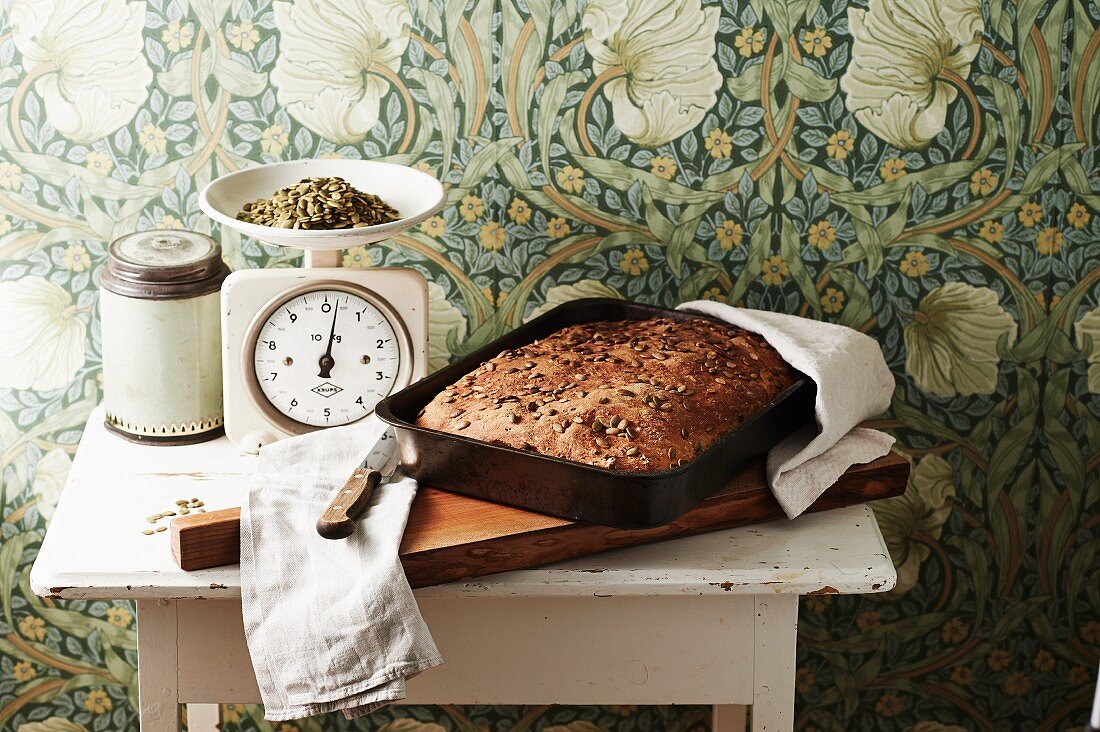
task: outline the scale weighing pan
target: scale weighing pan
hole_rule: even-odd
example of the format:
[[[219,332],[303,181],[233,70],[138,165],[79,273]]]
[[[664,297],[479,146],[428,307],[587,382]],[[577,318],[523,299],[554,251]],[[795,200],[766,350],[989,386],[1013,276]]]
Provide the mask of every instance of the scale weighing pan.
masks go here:
[[[446,193],[441,183],[428,173],[402,165],[377,161],[332,159],[305,159],[250,167],[215,179],[202,190],[199,197],[200,209],[213,219],[259,241],[306,250],[336,250],[378,242],[402,233],[436,213],[446,204]],[[402,218],[392,222],[357,228],[317,230],[279,228],[239,221],[235,217],[245,203],[272,196],[278,189],[295,184],[308,177],[340,177],[358,190],[378,196],[398,211]]]

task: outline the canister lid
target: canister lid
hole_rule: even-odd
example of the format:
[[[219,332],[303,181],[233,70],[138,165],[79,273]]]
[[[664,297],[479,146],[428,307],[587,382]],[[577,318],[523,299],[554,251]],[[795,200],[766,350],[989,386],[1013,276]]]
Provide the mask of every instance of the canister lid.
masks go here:
[[[200,233],[177,229],[136,232],[116,239],[108,248],[108,265],[101,277],[101,284],[107,290],[121,295],[145,299],[175,299],[192,297],[217,291],[229,271],[221,258],[221,246],[210,237]]]

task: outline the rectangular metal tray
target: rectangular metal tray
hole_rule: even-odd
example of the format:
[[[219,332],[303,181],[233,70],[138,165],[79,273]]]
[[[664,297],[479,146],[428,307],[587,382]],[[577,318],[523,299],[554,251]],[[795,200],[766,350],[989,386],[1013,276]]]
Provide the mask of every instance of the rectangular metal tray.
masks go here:
[[[626,529],[650,528],[673,521],[725,485],[738,468],[767,451],[812,418],[816,384],[804,376],[685,466],[662,472],[640,473],[611,470],[416,426],[417,413],[445,388],[504,350],[521,347],[570,325],[607,320],[647,319],[660,316],[682,319],[704,316],[608,298],[592,298],[565,303],[380,402],[375,413],[396,430],[403,469],[422,484],[561,517]]]

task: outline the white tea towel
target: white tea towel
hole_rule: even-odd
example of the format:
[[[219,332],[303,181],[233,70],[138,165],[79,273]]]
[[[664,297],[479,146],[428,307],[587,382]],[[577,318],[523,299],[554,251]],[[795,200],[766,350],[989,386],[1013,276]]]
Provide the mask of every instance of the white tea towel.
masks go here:
[[[889,407],[895,383],[877,341],[849,327],[789,315],[735,307],[711,301],[692,301],[677,308],[708,315],[763,336],[789,364],[811,378],[817,385],[815,409],[817,427],[808,426],[792,435],[770,450],[767,461],[767,478],[773,494],[789,518],[794,518],[804,511],[852,465],[869,462],[888,453],[895,439],[877,430],[856,427],[862,421],[882,413]]]
[[[319,536],[314,526],[334,493],[368,454],[387,426],[372,416],[361,424],[327,429],[264,446],[241,516],[241,565],[242,601],[246,638],[268,720],[279,721],[339,710],[351,719],[405,697],[405,680],[441,662],[440,655],[420,614],[397,553],[417,486],[413,479],[399,476],[377,487],[365,515],[350,538],[330,541]]]

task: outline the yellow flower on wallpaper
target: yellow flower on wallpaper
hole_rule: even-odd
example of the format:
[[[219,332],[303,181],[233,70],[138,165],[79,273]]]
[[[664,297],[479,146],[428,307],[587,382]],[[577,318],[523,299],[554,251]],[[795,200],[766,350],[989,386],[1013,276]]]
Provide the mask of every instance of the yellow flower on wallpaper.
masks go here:
[[[556,179],[559,186],[564,190],[570,193],[577,194],[581,193],[584,188],[584,171],[567,164],[564,168],[556,173]]]
[[[971,62],[980,50],[984,27],[980,0],[869,0],[868,9],[848,8],[848,21],[852,38],[851,61],[840,81],[847,107],[862,125],[878,137],[902,150],[923,149],[944,129],[948,105],[958,96],[958,90],[943,77],[944,73],[968,78]]]
[[[671,158],[663,156],[655,156],[650,160],[651,172],[657,177],[668,180],[674,176],[677,170],[677,165]]]
[[[37,616],[26,616],[19,621],[18,625],[21,634],[29,639],[37,641],[44,641],[46,634],[45,627],[45,621]]]
[[[480,244],[486,249],[493,251],[498,251],[503,247],[506,237],[506,230],[497,222],[493,221],[485,224],[480,227],[478,236]]]
[[[88,692],[84,702],[85,709],[94,714],[103,714],[108,712],[112,709],[113,705],[112,701],[105,691],[97,689]]]
[[[734,39],[734,45],[740,55],[747,58],[752,56],[762,51],[764,38],[761,30],[757,30],[753,28],[746,27],[740,29]]]
[[[717,34],[721,12],[718,6],[703,8],[700,0],[669,0],[657,4],[647,0],[588,0],[580,24],[586,33],[585,46],[592,58],[592,68],[596,75],[613,75],[604,83],[603,92],[611,103],[614,121],[623,134],[641,147],[655,147],[678,138],[696,126],[716,102],[723,78],[715,59]]]
[[[1020,206],[1017,215],[1020,222],[1024,227],[1030,228],[1035,226],[1042,220],[1044,213],[1040,205],[1033,202],[1026,202]]]
[[[934,453],[921,458],[912,469],[908,489],[903,495],[874,502],[872,506],[898,575],[897,584],[890,594],[899,595],[907,593],[917,582],[921,563],[929,557],[931,552],[928,544],[919,537],[924,535],[937,540],[952,509],[952,500],[956,492],[952,477],[952,465]]]
[[[846,159],[848,155],[854,148],[854,140],[851,135],[847,130],[838,130],[828,137],[826,151],[828,156],[837,159],[842,160]]]
[[[241,715],[246,713],[244,706],[237,704],[225,704],[221,706],[221,722],[239,723],[241,719]]]
[[[529,222],[532,216],[532,211],[528,203],[519,197],[514,197],[510,205],[508,211],[508,215],[511,220],[518,225],[523,225]]]
[[[21,279],[0,282],[0,312],[5,314],[0,320],[0,387],[49,391],[66,386],[85,362],[85,324],[78,314],[70,293],[57,284],[38,276],[25,276]]]
[[[715,128],[710,131],[704,138],[704,147],[714,158],[718,159],[729,158],[732,154],[732,139],[730,135],[721,129]]]
[[[941,638],[945,644],[956,644],[961,642],[967,638],[969,634],[969,625],[959,618],[952,618],[947,621],[941,629]]]
[[[822,307],[825,313],[832,314],[838,313],[843,309],[845,298],[844,292],[834,288],[826,288],[825,294],[820,299]]]
[[[346,268],[354,268],[359,269],[368,268],[373,264],[367,247],[363,245],[353,247],[349,248],[344,252],[342,259],[342,266]]]
[[[974,679],[974,674],[972,666],[957,666],[953,668],[950,677],[952,682],[961,686],[967,686],[972,684]],[[963,732],[962,728],[958,728]]]
[[[829,221],[823,219],[811,225],[808,230],[807,234],[807,238],[810,244],[822,250],[828,249],[836,240],[836,233],[835,229]]]
[[[625,252],[619,266],[627,275],[636,276],[640,275],[649,269],[649,263],[643,252],[637,249],[632,249]]]
[[[911,375],[920,389],[942,397],[992,393],[996,390],[999,366],[998,341],[1003,338],[1011,345],[1018,331],[1015,321],[1000,305],[996,292],[986,287],[976,287],[960,282],[949,282],[923,297],[903,333],[906,350],[905,371]]]
[[[480,197],[473,195],[467,195],[462,198],[459,207],[459,214],[466,222],[473,222],[484,213],[484,203]]]
[[[817,27],[811,30],[804,30],[802,33],[802,48],[808,54],[818,58],[823,57],[829,50],[832,46],[832,38],[823,27]]]
[[[1048,227],[1037,233],[1036,239],[1036,247],[1039,253],[1043,255],[1050,256],[1056,254],[1060,251],[1064,241],[1064,235],[1058,230],[1052,227]]]
[[[909,251],[898,267],[901,273],[911,278],[920,277],[927,273],[929,266],[923,253],[916,251]]]
[[[182,222],[176,216],[169,214],[159,217],[154,223],[154,227],[157,229],[178,229],[183,227]]]
[[[428,218],[419,225],[421,232],[429,236],[436,237],[442,236],[446,231],[446,225],[445,221],[442,217],[437,215]]]
[[[1067,216],[1067,221],[1074,229],[1082,229],[1087,226],[1092,216],[1083,205],[1079,203],[1075,203],[1071,206]]]
[[[67,247],[61,258],[62,263],[66,269],[75,272],[82,272],[88,269],[91,265],[91,261],[86,248],[80,244],[74,244]]]
[[[280,50],[270,79],[277,89],[277,99],[290,115],[311,130],[336,143],[350,144],[362,141],[378,120],[381,100],[391,85],[383,74],[398,72],[408,42],[412,17],[407,0],[300,0],[294,3],[274,2],[275,24],[280,33]]]
[[[38,673],[31,664],[25,661],[21,661],[14,664],[12,668],[12,677],[19,682],[24,682],[33,679]]]
[[[235,47],[246,53],[253,50],[260,39],[260,34],[253,24],[248,20],[242,19],[235,23],[231,24],[227,36],[230,43]]]
[[[178,20],[173,20],[161,31],[161,41],[165,44],[169,51],[174,53],[187,48],[190,46],[193,38],[193,31],[190,24],[181,24]]]
[[[874,610],[865,610],[858,615],[856,619],[856,624],[859,629],[865,632],[874,628],[881,624],[880,613]]]
[[[716,231],[716,237],[720,247],[726,250],[732,250],[733,246],[738,246],[742,244],[744,239],[744,231],[742,226],[738,223],[728,219],[723,221]]]
[[[972,195],[979,195],[984,196],[990,194],[996,187],[999,181],[998,176],[993,173],[987,168],[982,168],[972,173],[969,188]]]
[[[146,123],[141,129],[138,140],[147,154],[157,154],[166,152],[166,135],[163,129],[151,123]]]
[[[146,3],[120,0],[102,0],[90,6],[85,0],[14,0],[10,8],[12,40],[22,56],[22,63],[26,71],[37,74],[33,88],[42,99],[47,119],[63,136],[76,143],[92,143],[129,123],[146,100],[153,73],[145,56],[143,35]]]
[[[884,162],[879,171],[884,181],[890,181],[898,179],[906,174],[906,164],[905,160],[898,158],[889,158]]]
[[[875,708],[876,713],[882,717],[887,718],[895,717],[903,711],[903,705],[899,696],[891,691],[882,695],[876,703]]]
[[[700,294],[700,299],[718,302],[726,302],[726,297],[720,287],[711,287]]]
[[[766,285],[780,285],[784,277],[789,274],[789,266],[778,256],[772,256],[764,261],[761,266],[762,277],[763,281]]]
[[[1030,677],[1025,673],[1021,671],[1015,671],[1008,674],[1005,678],[1003,684],[1004,691],[1008,696],[1017,697],[1024,697],[1029,691],[1032,683]]]
[[[997,243],[1003,238],[1004,230],[1004,225],[997,221],[991,220],[987,220],[982,222],[979,228],[978,236],[985,241],[989,243]]]
[[[572,229],[564,217],[554,217],[549,220],[547,224],[546,231],[547,236],[555,239],[559,239],[567,236]]]
[[[277,155],[281,154],[284,150],[289,141],[289,133],[279,124],[274,124],[264,129],[261,134],[260,143],[262,152]]]
[[[1041,673],[1050,673],[1055,668],[1055,658],[1047,649],[1042,649],[1038,651],[1033,660],[1033,665],[1035,669]]]
[[[89,151],[85,159],[85,166],[90,171],[105,176],[109,174],[113,167],[113,162],[107,154],[97,150]]]
[[[425,723],[409,718],[398,718],[380,727],[377,732],[446,732],[446,728],[436,723]],[[549,729],[544,727],[544,732]]]
[[[1011,661],[1011,657],[1009,653],[1003,649],[995,649],[989,653],[987,660],[987,664],[992,671],[1001,671],[1008,667]]]
[[[1075,342],[1079,349],[1091,348],[1088,357],[1087,386],[1089,391],[1093,393],[1100,393],[1100,307],[1089,311],[1074,324]],[[1092,626],[1097,632],[1097,643],[1100,643],[1100,624]]]
[[[106,616],[108,623],[120,628],[125,628],[129,627],[133,618],[131,613],[124,607],[114,606],[107,609]]]
[[[10,190],[18,190],[21,185],[22,170],[19,166],[13,163],[4,161],[0,163],[0,187]]]

